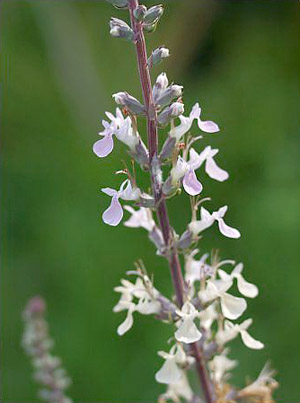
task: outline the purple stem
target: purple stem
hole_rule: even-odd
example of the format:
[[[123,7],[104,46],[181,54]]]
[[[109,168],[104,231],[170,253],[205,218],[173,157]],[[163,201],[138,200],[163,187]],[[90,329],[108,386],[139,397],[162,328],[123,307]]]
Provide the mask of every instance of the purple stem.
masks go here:
[[[155,173],[156,169],[153,165],[158,163],[158,142],[157,117],[155,106],[152,96],[152,87],[150,74],[147,62],[147,53],[145,39],[142,24],[134,18],[133,11],[139,4],[139,0],[129,0],[129,6],[131,25],[134,32],[138,66],[139,73],[142,89],[147,118],[147,127],[148,143],[150,164],[151,180],[156,206],[156,212],[165,243],[170,250],[168,260],[172,279],[178,304],[181,308],[184,302],[184,282],[178,254],[176,249],[173,244],[173,233],[171,228],[165,199],[162,193],[161,185]],[[190,344],[190,351],[196,361],[196,366],[205,397],[207,403],[213,403],[215,400],[213,396],[212,385],[208,375],[203,357],[197,343]]]

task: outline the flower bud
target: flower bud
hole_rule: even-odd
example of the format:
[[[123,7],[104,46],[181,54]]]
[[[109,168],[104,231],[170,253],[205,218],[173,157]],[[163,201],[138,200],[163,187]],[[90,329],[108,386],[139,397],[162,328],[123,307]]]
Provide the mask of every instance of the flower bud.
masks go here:
[[[159,255],[162,255],[164,251],[165,247],[165,245],[163,237],[161,231],[155,226],[153,230],[150,232],[149,233],[149,239],[153,242],[156,247],[158,251]]]
[[[149,164],[149,153],[145,145],[139,137],[138,141],[139,140],[134,150],[132,150],[128,153],[143,167],[147,167]]]
[[[147,11],[147,10],[146,6],[143,5],[139,5],[133,12],[133,14],[136,20],[141,21],[143,21],[145,15]]]
[[[151,67],[155,65],[157,65],[162,62],[165,58],[169,57],[170,54],[169,49],[166,48],[162,46],[154,50],[148,60],[148,66]]]
[[[186,230],[181,236],[177,243],[177,246],[178,248],[183,250],[189,248],[193,240],[193,234],[188,230]]]
[[[143,114],[145,113],[145,109],[143,105],[135,98],[130,95],[126,92],[119,92],[115,94],[113,94],[113,97],[116,103],[121,105],[125,107],[131,112],[135,115]]]
[[[119,19],[115,18],[111,18],[110,23],[110,33],[113,37],[120,38],[130,41],[134,41],[133,40],[134,35],[132,30],[127,23]]]
[[[160,153],[160,159],[163,160],[171,158],[171,157],[173,153],[176,142],[176,139],[173,137],[168,136],[168,137],[162,147],[162,149]]]
[[[153,23],[155,24],[143,24],[143,30],[148,33],[152,33],[155,32],[157,25],[157,23]]]
[[[179,102],[175,102],[168,107],[163,110],[158,116],[157,120],[160,125],[165,126],[169,124],[172,119],[177,117],[183,114],[184,112],[184,106],[183,104]]]
[[[128,0],[106,0],[110,3],[117,8],[119,8],[124,9],[128,7]]]
[[[159,19],[162,15],[164,10],[163,9],[162,5],[157,5],[152,7],[145,13],[144,20],[145,24],[150,25],[157,23]]]
[[[177,85],[172,85],[165,90],[164,90],[156,100],[156,104],[161,107],[167,106],[168,105],[172,102],[174,98],[177,98],[181,96],[182,94],[182,88],[184,87]]]
[[[156,104],[156,101],[159,97],[162,92],[168,87],[168,79],[166,73],[161,73],[158,77],[154,86],[153,87],[153,92],[152,90],[153,98],[153,99]]]

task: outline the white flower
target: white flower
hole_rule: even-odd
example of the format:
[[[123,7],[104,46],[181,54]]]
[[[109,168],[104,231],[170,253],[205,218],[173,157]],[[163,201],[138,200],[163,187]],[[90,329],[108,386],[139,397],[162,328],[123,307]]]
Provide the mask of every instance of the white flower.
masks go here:
[[[136,305],[134,303],[130,302],[128,302],[124,300],[119,302],[120,307],[122,304],[124,308],[123,307],[124,311],[126,308],[127,312],[127,315],[125,319],[119,326],[117,330],[118,335],[121,336],[123,335],[130,330],[133,325],[134,320],[133,317],[133,313],[136,309]]]
[[[202,121],[200,118],[201,113],[201,109],[197,102],[193,107],[189,116],[189,117],[180,116],[179,118],[181,122],[181,124],[170,131],[170,136],[176,138],[177,141],[179,141],[183,135],[187,133],[191,128],[194,120],[197,120],[199,128],[203,131],[209,133],[214,133],[219,131],[218,125],[211,121]]]
[[[183,375],[183,371],[179,365],[183,366],[195,360],[189,360],[183,349],[179,344],[176,344],[170,349],[169,354],[163,351],[159,351],[158,355],[165,359],[165,361],[163,365],[157,373],[156,372],[155,378],[157,382],[165,384],[174,384],[179,383]]]
[[[241,398],[249,396],[254,396],[263,398],[265,402],[273,402],[271,395],[272,395],[272,390],[277,389],[278,385],[277,381],[273,378],[276,372],[270,368],[270,364],[267,362],[256,380],[252,383],[243,389],[238,393],[238,397],[242,397]]]
[[[217,355],[215,356],[208,364],[211,371],[213,375],[214,380],[217,384],[221,384],[225,382],[230,378],[230,374],[227,373],[238,365],[238,361],[229,359],[226,355],[228,351],[224,350],[223,354]]]
[[[217,318],[218,320],[218,313],[216,310],[215,304],[214,303],[210,305],[206,308],[207,309],[201,311],[199,314],[201,328],[203,328],[207,331],[209,331],[210,330],[213,323]]]
[[[196,281],[199,281],[203,279],[207,276],[211,276],[215,273],[212,267],[206,263],[206,259],[207,259],[209,255],[208,254],[204,254],[199,260],[194,259],[195,254],[198,253],[198,249],[196,249],[186,257],[185,268],[185,280],[189,285],[193,285]]]
[[[115,287],[115,291],[121,294],[120,300],[112,311],[117,312],[127,310],[127,315],[125,319],[117,329],[118,334],[122,335],[129,331],[132,326],[134,321],[133,314],[135,312],[146,315],[155,314],[160,312],[161,306],[157,300],[158,292],[152,285],[150,280],[146,275],[142,278],[138,277],[135,283],[131,283],[130,281],[122,279],[121,282],[121,286]],[[138,299],[137,303],[133,302],[134,298]],[[149,283],[147,288],[144,283]]]
[[[236,229],[231,227],[226,224],[223,218],[228,210],[228,206],[222,206],[219,210],[212,213],[212,214],[207,211],[204,207],[201,207],[201,220],[197,220],[193,221],[189,224],[189,229],[194,235],[198,235],[199,233],[213,225],[213,223],[217,220],[220,232],[225,236],[231,238],[238,238],[241,236],[240,232]]]
[[[156,300],[151,296],[148,294],[138,300],[140,301],[138,303],[136,306],[136,311],[137,311],[141,314],[145,315],[158,314],[160,311],[161,307],[160,302]]]
[[[121,295],[120,299],[118,303],[113,309],[114,312],[119,312],[128,308],[123,303],[123,301],[130,302],[133,300],[135,290],[138,286],[138,289],[143,286],[142,280],[138,277],[135,284],[134,284],[129,281],[125,279],[121,279],[121,286],[118,286],[114,288],[115,293],[116,292],[121,293]]]
[[[162,395],[161,396],[162,399],[167,400],[171,400],[174,402],[180,402],[182,397],[185,400],[190,402],[193,396],[193,392],[190,386],[186,373],[182,371],[182,375],[178,382],[170,384],[168,384],[167,391]]]
[[[179,341],[189,344],[189,343],[193,343],[201,339],[202,335],[195,325],[194,320],[199,314],[199,313],[195,308],[191,302],[186,301],[180,310],[175,311],[180,318],[179,326],[175,334],[175,338]]]
[[[124,208],[129,212],[131,213],[131,217],[124,223],[125,226],[133,228],[138,228],[140,227],[145,229],[149,232],[150,232],[154,229],[155,225],[155,221],[153,219],[151,209],[142,207],[137,210],[135,210],[130,206],[125,206]]]
[[[218,273],[220,277],[223,281],[232,281],[233,279],[237,279],[237,286],[240,293],[245,296],[251,298],[255,298],[258,294],[258,290],[257,286],[251,283],[247,282],[244,278],[241,273],[243,269],[243,264],[239,263],[230,274],[227,274],[224,270],[218,269]]]
[[[235,338],[239,333],[243,342],[248,348],[255,349],[260,349],[264,348],[264,344],[259,341],[254,339],[248,332],[247,330],[251,325],[254,321],[251,319],[247,319],[239,325],[233,323],[229,321],[225,321],[224,326],[224,330],[219,331],[216,336],[216,341],[217,339],[218,344],[223,345],[227,342]]]
[[[232,285],[232,281],[228,282],[224,282],[218,283],[218,281],[212,281],[208,280],[206,289],[199,292],[199,298],[203,303],[207,303],[214,300],[218,298],[220,299],[221,309],[224,316],[226,318],[234,320],[241,316],[247,308],[247,304],[245,299],[233,296],[226,292]]]

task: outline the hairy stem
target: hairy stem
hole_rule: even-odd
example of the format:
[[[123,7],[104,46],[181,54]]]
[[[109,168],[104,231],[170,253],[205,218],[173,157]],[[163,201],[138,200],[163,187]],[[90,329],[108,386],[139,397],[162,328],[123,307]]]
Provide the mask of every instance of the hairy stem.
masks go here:
[[[176,249],[173,244],[173,232],[170,224],[166,201],[162,193],[161,184],[158,173],[160,169],[158,157],[158,141],[157,116],[152,96],[152,88],[151,79],[147,62],[147,53],[145,39],[143,31],[142,24],[134,18],[133,11],[139,4],[138,0],[129,0],[129,9],[132,28],[134,32],[138,66],[147,118],[147,130],[150,165],[151,180],[156,206],[156,213],[166,246],[169,250],[168,259],[171,275],[178,305],[181,307],[184,302],[184,282],[179,257]],[[214,403],[212,387],[201,352],[196,342],[190,345],[190,350],[196,361],[196,368],[203,390],[205,397],[207,403]]]

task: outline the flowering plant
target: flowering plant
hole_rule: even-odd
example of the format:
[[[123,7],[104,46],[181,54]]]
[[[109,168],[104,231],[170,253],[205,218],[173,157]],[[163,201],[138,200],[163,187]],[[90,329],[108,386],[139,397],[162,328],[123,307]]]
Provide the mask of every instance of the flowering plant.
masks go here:
[[[238,365],[238,361],[230,358],[229,342],[239,337],[247,349],[258,350],[264,348],[264,344],[252,336],[251,327],[253,320],[249,318],[241,319],[247,308],[247,299],[258,297],[258,287],[244,279],[243,264],[230,260],[221,260],[216,253],[200,253],[200,242],[205,231],[216,223],[222,236],[234,239],[240,238],[240,231],[228,224],[230,220],[227,204],[212,212],[203,205],[211,199],[202,196],[203,188],[200,178],[204,170],[211,179],[222,182],[229,178],[228,172],[217,164],[218,150],[210,146],[198,149],[195,144],[205,136],[214,135],[221,130],[215,122],[203,118],[201,107],[196,103],[187,115],[183,102],[183,87],[169,82],[166,72],[160,73],[152,86],[150,70],[171,55],[167,47],[161,46],[147,54],[145,34],[155,31],[164,10],[162,4],[148,8],[137,0],[107,0],[117,8],[128,10],[130,23],[114,17],[110,22],[110,32],[113,37],[129,41],[136,49],[139,75],[143,98],[139,100],[125,91],[116,92],[113,97],[117,105],[115,113],[106,112],[107,119],[102,121],[103,129],[99,134],[101,138],[93,146],[94,153],[101,159],[107,157],[113,152],[116,139],[124,144],[132,161],[132,169],[123,169],[116,172],[125,176],[117,190],[109,187],[102,188],[102,192],[111,199],[109,205],[102,215],[103,223],[117,227],[123,219],[125,209],[129,214],[123,225],[132,228],[144,228],[156,249],[156,253],[167,261],[174,289],[174,296],[168,297],[159,290],[141,261],[137,263],[135,269],[127,272],[129,279],[122,279],[120,285],[114,289],[121,296],[114,309],[115,313],[124,312],[124,317],[116,331],[121,337],[132,328],[138,315],[150,315],[170,326],[172,335],[165,350],[157,352],[162,362],[155,375],[156,382],[166,385],[166,389],[159,397],[159,402],[222,403],[273,403],[272,393],[279,386],[274,378],[274,372],[267,363],[255,381],[243,387],[234,386],[230,381],[231,370]],[[48,387],[43,396],[46,401],[61,403],[70,402],[63,392],[70,382],[60,367],[60,362],[48,354],[46,325],[42,316],[44,311],[41,301],[35,301],[37,309],[32,301],[25,313],[26,330],[23,345],[38,369],[36,379]],[[191,218],[182,234],[178,234],[171,224],[167,206],[168,200],[181,194],[183,189],[191,200]],[[141,189],[136,166],[149,174],[149,189]],[[189,384],[189,373],[195,370],[201,386],[198,391]],[[143,139],[138,129],[145,123],[147,128],[147,139]],[[239,296],[234,295],[232,288],[236,284]],[[34,344],[38,340],[43,356]],[[49,365],[54,366],[49,376]]]
[[[152,87],[150,73],[152,65],[157,65],[171,54],[164,46],[155,49],[148,58],[144,34],[154,31],[163,13],[163,6],[159,5],[148,8],[135,0],[109,0],[115,7],[129,10],[130,24],[117,18],[112,18],[110,22],[110,32],[113,37],[125,39],[133,44],[136,49],[138,68],[143,97],[142,102],[124,91],[116,93],[113,97],[118,106],[115,115],[105,112],[111,122],[103,121],[104,130],[99,133],[102,138],[94,144],[94,153],[101,158],[108,156],[113,150],[115,137],[127,146],[129,154],[135,163],[144,171],[150,172],[151,191],[147,192],[139,187],[137,171],[126,169],[119,172],[127,176],[118,190],[107,188],[101,190],[111,198],[111,203],[102,216],[104,223],[115,227],[121,222],[124,213],[120,200],[133,202],[135,207],[124,205],[130,216],[124,223],[128,227],[145,229],[157,250],[157,254],[165,258],[168,262],[175,293],[174,298],[168,298],[155,287],[143,265],[138,265],[136,270],[127,273],[136,279],[132,281],[123,279],[115,291],[122,295],[114,310],[116,312],[126,311],[125,319],[119,326],[117,332],[121,336],[132,328],[135,314],[152,315],[173,327],[173,336],[169,341],[169,352],[160,351],[159,355],[165,361],[155,377],[157,382],[168,385],[166,391],[159,400],[221,402],[272,402],[272,390],[278,387],[272,372],[267,364],[255,382],[241,389],[229,384],[230,372],[238,362],[229,358],[228,342],[239,336],[246,347],[255,350],[263,349],[264,344],[256,339],[248,332],[253,320],[249,318],[239,323],[234,322],[243,315],[247,307],[246,298],[256,298],[259,289],[242,276],[243,264],[230,260],[221,261],[216,254],[205,254],[197,258],[199,251],[197,247],[203,232],[217,222],[221,235],[231,238],[240,238],[240,232],[225,222],[228,207],[224,206],[211,213],[202,205],[209,199],[201,197],[203,190],[198,171],[202,165],[209,178],[222,182],[229,178],[228,172],[217,165],[216,158],[219,150],[206,147],[199,152],[193,147],[203,136],[220,132],[219,126],[215,122],[202,119],[200,106],[197,102],[186,117],[182,99],[183,87],[169,82],[166,73],[160,73]],[[184,233],[179,235],[171,225],[167,209],[167,200],[181,193],[181,186],[191,198],[191,219]],[[195,368],[198,374],[201,386],[201,397],[192,390],[188,380],[188,372]],[[143,141],[138,129],[145,119],[147,126],[147,141]],[[242,298],[229,292],[235,281]],[[179,255],[184,261],[184,273]],[[164,143],[159,149],[161,137]]]

